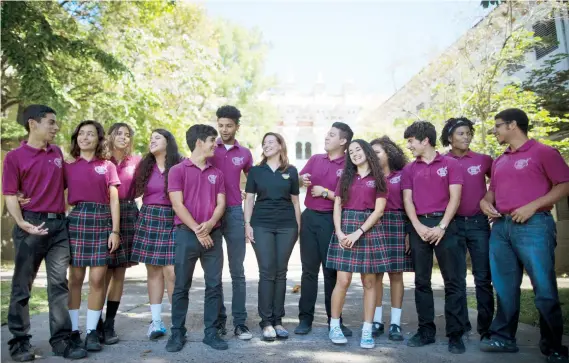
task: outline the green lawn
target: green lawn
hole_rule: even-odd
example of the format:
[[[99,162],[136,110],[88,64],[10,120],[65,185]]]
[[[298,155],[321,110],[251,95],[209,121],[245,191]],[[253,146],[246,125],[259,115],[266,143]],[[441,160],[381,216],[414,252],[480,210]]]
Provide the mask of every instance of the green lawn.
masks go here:
[[[521,290],[520,309],[520,322],[523,323],[538,327],[539,325],[539,313],[535,307],[533,290],[523,289]],[[559,296],[563,313],[564,333],[565,335],[569,335],[569,288],[559,288]],[[473,294],[468,297],[468,307],[476,310],[476,298]]]
[[[29,303],[30,305],[30,315],[38,314],[44,312],[48,311],[47,291],[46,287],[35,287],[35,285],[32,289],[32,295]],[[11,291],[11,283],[7,281],[3,281],[0,283],[1,295],[0,293],[1,305],[1,326],[7,323],[8,308],[10,299]]]

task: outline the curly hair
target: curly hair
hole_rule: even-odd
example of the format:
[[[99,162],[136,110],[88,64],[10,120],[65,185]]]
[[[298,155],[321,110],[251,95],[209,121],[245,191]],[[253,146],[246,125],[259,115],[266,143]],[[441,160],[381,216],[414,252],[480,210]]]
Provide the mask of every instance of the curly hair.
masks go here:
[[[378,159],[373,149],[369,143],[361,139],[354,139],[350,144],[356,143],[361,147],[363,151],[370,169],[370,175],[374,178],[375,182],[376,192],[383,193],[387,190],[387,187],[383,172]],[[352,162],[351,158],[347,155],[343,173],[340,179],[340,195],[343,205],[349,200],[349,190],[354,180],[357,170],[357,166]]]
[[[240,120],[242,116],[240,111],[234,106],[229,105],[225,105],[221,107],[216,111],[216,115],[218,119],[223,118],[227,118],[233,120],[239,126]]]
[[[79,157],[81,151],[78,144],[77,139],[80,131],[82,127],[89,125],[93,125],[97,131],[98,141],[97,146],[95,152],[95,157],[101,160],[107,160],[109,156],[105,134],[103,126],[98,122],[94,120],[84,120],[77,126],[73,133],[71,137],[71,148],[70,155],[75,158]]]
[[[130,156],[132,152],[133,141],[134,137],[134,131],[131,126],[126,123],[121,122],[117,122],[110,126],[107,133],[108,135],[108,147],[110,152],[113,152],[115,139],[121,127],[127,128],[129,132],[130,137],[130,142],[126,149],[125,155]]]
[[[374,139],[370,143],[371,146],[375,145],[379,145],[384,151],[387,155],[388,159],[388,166],[391,171],[399,171],[403,169],[408,162],[408,159],[403,150],[394,142],[387,136],[382,136],[384,137]]]
[[[431,123],[427,121],[416,121],[409,125],[404,132],[404,138],[407,139],[413,137],[421,142],[427,138],[429,139],[429,142],[432,147],[436,147],[436,131],[435,126]]]
[[[472,135],[474,132],[474,123],[468,119],[464,117],[459,117],[457,118],[451,118],[446,121],[441,134],[440,140],[443,146],[447,147],[451,144],[449,140],[453,133],[459,127],[463,126],[467,126],[470,130]]]
[[[168,175],[170,168],[183,160],[183,156],[179,152],[176,140],[172,133],[164,129],[156,129],[151,132],[161,134],[165,138],[167,143],[166,150],[164,178],[164,190],[167,196],[168,194]],[[144,157],[139,164],[135,172],[135,199],[143,195],[145,191],[154,167],[156,164],[156,157],[150,152],[144,156]]]

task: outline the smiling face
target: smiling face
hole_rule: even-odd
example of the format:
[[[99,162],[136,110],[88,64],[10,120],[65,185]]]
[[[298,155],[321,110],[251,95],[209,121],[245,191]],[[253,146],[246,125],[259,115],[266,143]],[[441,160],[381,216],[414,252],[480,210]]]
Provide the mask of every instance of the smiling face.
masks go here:
[[[281,150],[281,146],[278,141],[276,137],[273,135],[269,135],[264,138],[262,146],[264,155],[267,159],[273,156],[278,154]]]
[[[223,142],[226,143],[230,143],[234,141],[236,134],[239,129],[239,125],[233,120],[228,118],[218,118],[218,131]]]
[[[453,149],[457,149],[463,151],[467,151],[472,140],[473,136],[472,132],[468,126],[460,126],[454,130],[452,134],[449,138],[449,142],[451,143]]]
[[[429,144],[429,142],[428,138],[426,138],[422,141],[420,141],[414,137],[411,137],[407,139],[407,147],[412,153],[414,157],[418,157],[422,156],[425,151],[425,150]]]
[[[206,158],[213,157],[215,152],[216,144],[216,137],[214,136],[208,136],[205,141],[198,139],[196,143],[196,148],[200,150],[201,154],[203,154]]]
[[[116,130],[113,140],[113,145],[114,149],[123,151],[130,147],[131,143],[131,135],[129,129],[123,126]]]
[[[494,129],[493,127],[494,134],[499,144],[502,145],[509,143],[509,140],[511,135],[513,131],[513,125],[510,123],[506,123],[504,120],[500,119],[496,119]]]
[[[56,120],[56,115],[52,113],[48,113],[43,117],[41,118],[39,122],[33,119],[29,121],[30,132],[34,134],[37,138],[46,142],[52,142],[56,135],[59,130]]]
[[[360,145],[360,144],[356,142],[352,142],[350,145],[348,150],[350,158],[353,164],[357,166],[360,166],[367,162],[367,160],[364,151]]]
[[[153,155],[157,155],[166,152],[167,145],[167,141],[165,137],[159,133],[155,132],[153,132],[151,136],[149,150]]]
[[[81,151],[95,151],[98,145],[98,139],[99,139],[96,127],[93,125],[89,124],[81,127],[78,133],[77,138],[77,143]]]
[[[325,151],[328,152],[336,150],[343,148],[346,141],[345,139],[341,139],[340,134],[340,130],[334,127],[332,127],[327,134],[325,138],[325,142],[324,147]]]
[[[387,154],[380,144],[373,144],[372,147],[376,155],[377,156],[381,167],[384,168],[389,165],[388,162],[388,156]]]

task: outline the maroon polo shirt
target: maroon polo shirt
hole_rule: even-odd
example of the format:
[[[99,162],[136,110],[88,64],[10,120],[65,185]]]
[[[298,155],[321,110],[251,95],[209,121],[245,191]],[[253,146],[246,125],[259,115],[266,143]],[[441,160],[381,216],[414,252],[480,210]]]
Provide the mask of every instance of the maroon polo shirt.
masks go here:
[[[20,208],[25,211],[44,213],[65,213],[64,188],[64,165],[62,152],[56,145],[48,144],[46,149],[37,149],[28,145],[24,140],[19,147],[7,153],[5,158],[2,179],[2,191],[4,195],[15,195],[19,192],[23,193],[24,197],[30,198],[30,202]]]
[[[311,186],[308,187],[305,202],[306,208],[322,212],[329,212],[333,211],[334,201],[327,198],[322,198],[321,196],[313,197],[311,193],[313,186],[321,186],[331,191],[335,190],[344,168],[345,160],[345,156],[342,156],[333,160],[329,158],[328,154],[316,154],[311,157],[303,169],[301,171],[299,175],[310,174]]]
[[[119,164],[117,162],[114,158],[111,158],[111,161],[115,164],[117,171],[118,176],[121,183],[119,187],[118,186],[119,198],[121,200],[134,200],[135,196],[135,187],[134,185],[135,181],[134,177],[135,171],[137,167],[141,160],[141,157],[137,155],[131,155],[126,158]]]
[[[206,161],[206,167],[203,171],[189,159],[187,159],[169,169],[168,180],[168,192],[182,191],[183,197],[184,205],[192,216],[196,223],[200,224],[210,220],[216,207],[218,194],[225,194],[225,185],[223,173]],[[175,221],[176,226],[183,223],[176,214]],[[215,227],[219,226],[221,222],[218,222]]]
[[[79,156],[73,163],[66,163],[64,170],[66,183],[68,190],[68,204],[75,205],[80,202],[91,202],[105,204],[110,204],[109,186],[119,186],[121,183],[117,175],[116,167],[111,161],[94,158],[90,161],[86,160]]]
[[[349,197],[347,202],[343,202],[342,208],[361,211],[370,210],[374,210],[376,201],[379,198],[387,198],[388,194],[386,193],[376,193],[376,182],[372,176],[368,174],[365,178],[361,178],[357,173],[349,189]],[[334,193],[338,196],[340,196],[340,183],[339,182]]]
[[[208,160],[214,167],[222,171],[225,181],[225,186],[227,199],[226,202],[228,207],[235,206],[240,206],[242,202],[240,183],[241,181],[241,172],[248,173],[253,165],[253,160],[252,155],[249,149],[242,146],[235,140],[233,147],[227,150],[220,137],[218,138],[214,156]]]
[[[488,155],[478,153],[471,151],[467,151],[469,152],[462,157],[457,156],[449,152],[446,156],[451,157],[457,160],[463,173],[463,177],[464,181],[462,189],[461,199],[457,215],[465,217],[471,217],[482,213],[480,207],[480,203],[487,191],[486,182],[486,177],[490,178],[493,159]]]
[[[463,185],[463,179],[462,171],[459,164],[455,159],[441,155],[437,152],[433,161],[429,165],[419,158],[409,164],[403,169],[401,181],[402,190],[411,190],[414,206],[415,204],[416,214],[420,215],[437,212],[445,212],[450,199],[449,185]]]
[[[387,202],[385,210],[388,211],[400,211],[404,210],[402,195],[401,181],[402,171],[401,170],[397,171],[392,171],[386,178],[389,196]]]
[[[152,172],[148,180],[144,193],[142,201],[144,205],[165,205],[170,206],[171,202],[168,196],[165,191],[165,177],[163,173],[159,169],[157,165],[154,165]]]
[[[503,214],[507,214],[547,194],[554,185],[569,182],[569,167],[560,154],[558,150],[530,139],[514,152],[509,146],[505,152],[494,161],[492,168],[492,177],[489,189],[495,193],[496,209]],[[553,206],[548,206],[542,210],[550,210]]]

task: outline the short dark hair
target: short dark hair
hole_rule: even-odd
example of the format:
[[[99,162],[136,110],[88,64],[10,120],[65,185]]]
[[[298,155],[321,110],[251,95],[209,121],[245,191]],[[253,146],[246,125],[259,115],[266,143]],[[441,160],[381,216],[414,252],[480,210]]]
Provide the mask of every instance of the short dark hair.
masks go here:
[[[404,138],[407,139],[413,137],[418,140],[423,141],[427,137],[431,146],[434,147],[436,146],[436,131],[435,126],[431,123],[427,121],[414,121],[411,125],[407,127],[404,133]]]
[[[517,126],[521,129],[523,133],[527,135],[529,128],[529,119],[527,115],[523,110],[516,108],[510,108],[500,112],[495,116],[495,120],[500,119],[509,124],[514,121],[516,121]]]
[[[354,134],[350,126],[345,123],[341,122],[334,122],[331,127],[338,129],[340,132],[340,139],[346,139],[345,149],[346,147],[346,150],[349,146],[351,142],[354,135]]]
[[[42,121],[41,120],[46,114],[51,113],[56,114],[55,110],[48,106],[39,104],[33,104],[26,107],[23,111],[20,118],[18,119],[18,123],[25,127],[26,131],[29,132],[30,130],[29,123],[29,119],[33,119],[38,122]]]
[[[80,129],[84,126],[88,125],[92,125],[96,128],[98,139],[98,143],[95,151],[95,155],[98,159],[103,160],[108,159],[108,150],[103,126],[99,122],[92,120],[85,120],[78,124],[71,137],[71,149],[70,153],[72,157],[77,158],[80,154],[80,149],[77,140]]]
[[[197,124],[192,126],[187,130],[186,135],[186,141],[189,148],[193,152],[196,146],[197,140],[205,142],[209,136],[218,137],[218,133],[214,127],[207,125],[201,124]]]
[[[235,106],[229,105],[225,105],[221,107],[216,111],[216,115],[218,119],[223,118],[227,118],[233,120],[236,124],[240,124],[241,113]]]
[[[470,130],[473,135],[474,133],[474,123],[468,119],[464,117],[460,117],[456,118],[451,118],[447,120],[443,128],[440,139],[442,145],[446,147],[450,145],[449,137],[452,136],[453,132],[459,127],[463,126],[467,126]]]

